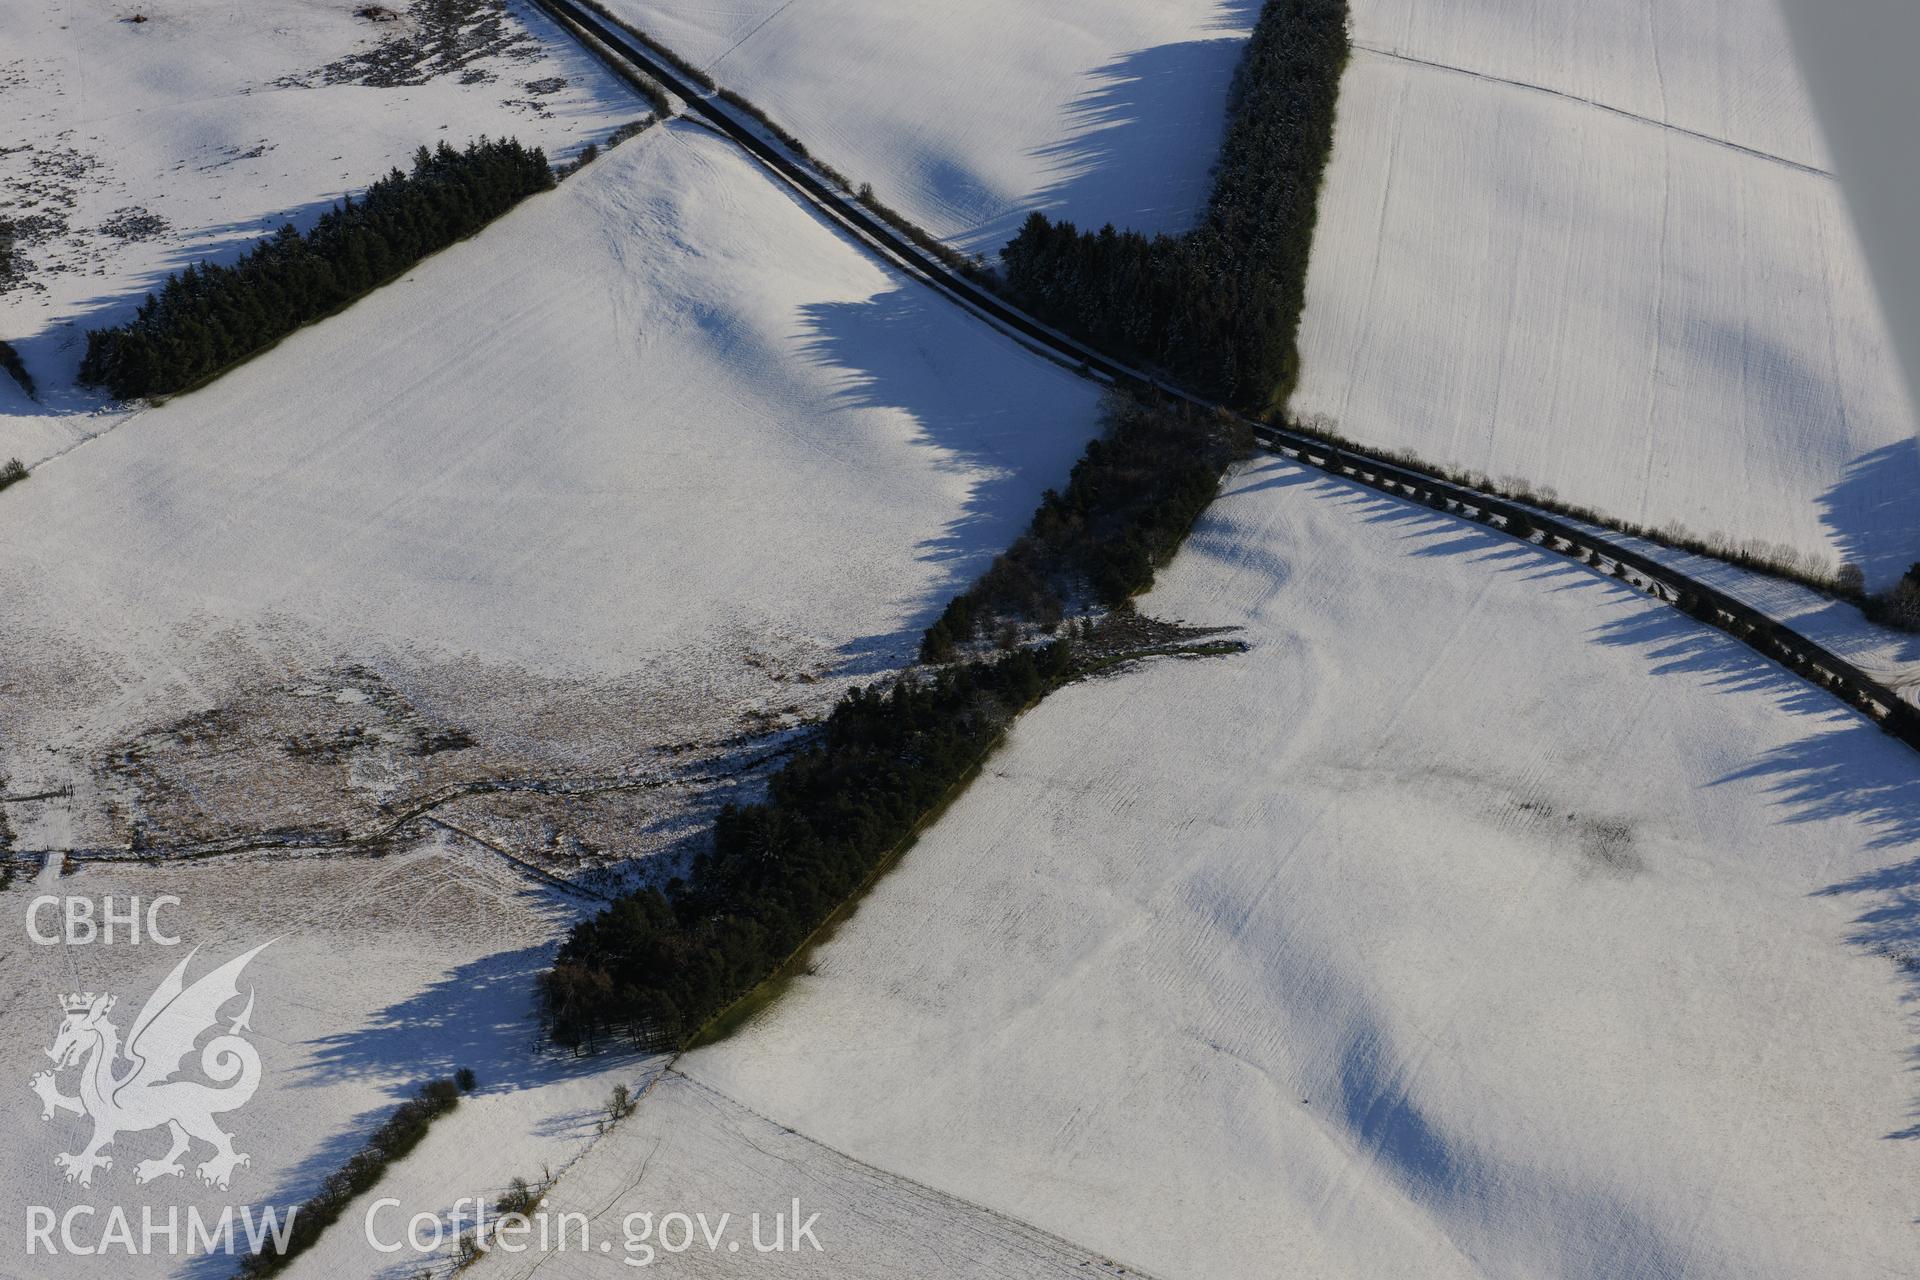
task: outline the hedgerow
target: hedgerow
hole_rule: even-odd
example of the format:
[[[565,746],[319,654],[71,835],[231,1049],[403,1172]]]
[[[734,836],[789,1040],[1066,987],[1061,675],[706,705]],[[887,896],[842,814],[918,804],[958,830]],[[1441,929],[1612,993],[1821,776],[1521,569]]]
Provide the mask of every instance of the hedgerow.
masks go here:
[[[458,1105],[461,1089],[454,1079],[437,1079],[424,1085],[390,1114],[368,1139],[366,1144],[323,1182],[320,1190],[293,1210],[284,1245],[253,1254],[242,1260],[238,1274],[251,1280],[279,1273],[296,1257],[312,1246],[358,1195],[375,1186],[389,1165],[417,1147],[434,1121]]]

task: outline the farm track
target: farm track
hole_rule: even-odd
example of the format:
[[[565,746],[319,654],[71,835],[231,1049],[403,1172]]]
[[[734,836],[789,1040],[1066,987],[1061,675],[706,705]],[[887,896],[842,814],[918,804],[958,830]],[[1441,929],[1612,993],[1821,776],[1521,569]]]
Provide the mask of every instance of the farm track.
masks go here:
[[[879,256],[1039,353],[1093,380],[1179,399],[1205,411],[1230,415],[1246,423],[1263,446],[1306,466],[1439,512],[1495,529],[1614,577],[1728,635],[1863,713],[1897,739],[1920,751],[1920,709],[1849,662],[1744,601],[1596,530],[1354,447],[1250,419],[1113,360],[1025,314],[941,261],[742,119],[647,48],[637,33],[580,0],[535,0],[601,57],[618,57],[683,101],[692,117],[730,139],[817,210]]]

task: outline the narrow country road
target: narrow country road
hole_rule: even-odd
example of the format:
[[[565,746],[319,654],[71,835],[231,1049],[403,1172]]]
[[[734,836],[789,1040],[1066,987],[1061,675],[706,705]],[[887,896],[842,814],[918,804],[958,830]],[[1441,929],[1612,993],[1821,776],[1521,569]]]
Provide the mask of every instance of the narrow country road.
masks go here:
[[[881,257],[1036,351],[1094,380],[1180,399],[1208,412],[1231,414],[1248,425],[1262,445],[1302,464],[1455,517],[1485,525],[1623,580],[1735,639],[1857,709],[1893,736],[1920,752],[1920,709],[1859,668],[1755,607],[1675,567],[1641,553],[1605,531],[1465,486],[1411,465],[1278,426],[1256,421],[1109,358],[1026,314],[938,259],[744,120],[653,52],[631,30],[581,0],[534,0],[561,23],[683,100],[693,117],[733,141],[807,202]]]

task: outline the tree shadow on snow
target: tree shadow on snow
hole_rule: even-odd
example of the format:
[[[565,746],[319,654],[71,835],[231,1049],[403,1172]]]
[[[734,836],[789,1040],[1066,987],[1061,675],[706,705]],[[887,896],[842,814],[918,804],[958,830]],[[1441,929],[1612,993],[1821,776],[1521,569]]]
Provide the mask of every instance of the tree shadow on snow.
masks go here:
[[[312,1041],[313,1059],[290,1079],[290,1088],[311,1087],[367,1077],[384,1081],[392,1104],[364,1110],[278,1177],[271,1192],[252,1199],[259,1205],[296,1205],[313,1195],[325,1178],[340,1168],[397,1105],[430,1080],[449,1077],[461,1067],[471,1068],[477,1076],[476,1094],[517,1091],[576,1076],[603,1072],[626,1056],[637,1062],[642,1055],[613,1050],[582,1057],[546,1048],[541,1039],[533,1007],[534,977],[551,962],[551,947],[534,946],[481,958],[459,967],[440,980],[372,1015],[364,1024]],[[199,1259],[184,1273],[196,1280],[232,1275],[233,1259],[216,1255]],[[544,1135],[577,1131],[588,1117],[578,1112],[548,1116],[537,1131]]]
[[[392,1078],[389,1091],[398,1102],[428,1080],[446,1077],[465,1066],[478,1076],[478,1092],[514,1091],[604,1069],[611,1060],[606,1054],[583,1057],[545,1050],[534,1008],[535,978],[552,962],[552,947],[540,945],[483,957],[463,965],[436,982],[372,1015],[364,1024],[312,1041],[313,1057],[294,1084],[310,1087],[345,1079]]]
[[[374,1108],[356,1115],[347,1127],[326,1139],[296,1165],[282,1172],[269,1193],[247,1193],[247,1200],[257,1213],[270,1207],[284,1221],[286,1207],[302,1204],[319,1190],[321,1183],[363,1147],[366,1138],[387,1116],[389,1108]],[[179,1273],[186,1280],[231,1280],[236,1271],[236,1257],[244,1255],[249,1247],[244,1225],[237,1209],[234,1228],[236,1256],[214,1251],[194,1257]],[[209,1216],[218,1216],[216,1207]]]
[[[1627,1198],[1603,1186],[1540,1167],[1519,1168],[1448,1126],[1445,1111],[1429,1111],[1409,1089],[1423,1046],[1394,1038],[1391,1019],[1383,1017],[1366,991],[1333,975],[1322,975],[1349,1026],[1332,1085],[1337,1094],[1332,1109],[1323,1113],[1340,1121],[1351,1143],[1413,1203],[1421,1207],[1464,1254],[1495,1272],[1477,1227],[1488,1221],[1551,1223],[1606,1222],[1605,1258],[1594,1256],[1595,1242],[1581,1233],[1543,1227],[1537,1244],[1555,1257],[1543,1274],[1673,1276],[1683,1272],[1689,1248]]]
[[[115,404],[96,391],[78,385],[75,380],[85,350],[87,330],[119,325],[131,320],[148,295],[160,291],[168,277],[196,263],[229,265],[289,222],[304,233],[340,200],[337,195],[308,202],[291,210],[271,216],[192,229],[187,240],[170,244],[164,258],[145,274],[129,278],[126,291],[92,296],[77,304],[73,313],[48,317],[36,331],[8,339],[36,383],[36,398],[29,401],[24,394],[0,396],[0,416],[54,417],[98,414]]]
[[[1087,410],[1086,392],[1075,380],[955,311],[950,304],[918,286],[903,285],[863,302],[809,304],[801,312],[807,333],[801,348],[805,358],[844,377],[834,407],[898,410],[908,415],[919,429],[914,443],[946,455],[934,464],[937,472],[966,476],[973,482],[961,512],[941,533],[916,547],[917,557],[941,570],[911,607],[900,630],[851,642],[840,649],[844,671],[870,675],[893,669],[916,652],[921,634],[952,596],[978,576],[1025,528],[1045,489],[1062,486],[1096,427]]]
[[[1848,941],[1896,966],[1907,982],[1906,1004],[1920,1006],[1920,854],[1818,889],[1817,896],[1852,899],[1863,907],[1852,920]],[[1901,751],[1902,758],[1886,763],[1861,761],[1852,769],[1810,770],[1800,776],[1796,789],[1812,817],[1824,811],[1852,812],[1867,811],[1867,820],[1882,833],[1875,845],[1909,852],[1920,843],[1920,761]],[[1917,1093],[1907,1125],[1884,1135],[1890,1139],[1920,1139],[1920,1097]],[[1920,1074],[1920,1044],[1908,1050],[1909,1069]]]
[[[964,237],[963,247],[973,252],[997,254],[1033,209],[1095,229],[1109,221],[1124,230],[1176,233],[1188,229],[1204,209],[1211,185],[1211,170],[1224,136],[1229,88],[1260,6],[1259,0],[1230,0],[1220,6],[1213,26],[1231,35],[1155,46],[1130,52],[1088,74],[1089,84],[1064,113],[1068,137],[1030,153],[1054,175],[1052,182],[1017,210],[982,225]]]
[[[1860,565],[1870,585],[1881,589],[1899,578],[1920,556],[1920,444],[1910,437],[1858,456],[1849,463],[1844,477],[1818,499],[1822,517],[1840,548],[1842,559]]]
[[[1880,868],[1815,890],[1815,896],[1859,898],[1863,905],[1846,940],[1898,966],[1910,981],[1909,1003],[1920,1004],[1920,857],[1910,853],[1920,842],[1920,756],[1855,710],[1726,635],[1665,606],[1651,606],[1611,618],[1590,631],[1591,642],[1641,653],[1652,676],[1687,676],[1718,692],[1764,698],[1795,719],[1801,733],[1706,785],[1758,784],[1790,825],[1836,819],[1854,822],[1868,833],[1866,847],[1906,855]],[[1399,526],[1420,543],[1409,551],[1414,556],[1461,555],[1542,581],[1564,580],[1554,589],[1590,588],[1644,602],[1647,598],[1634,588],[1539,549],[1373,491],[1323,479],[1366,521]],[[1912,1123],[1886,1137],[1920,1139],[1920,1101],[1916,1100]],[[1911,464],[1911,445],[1882,450],[1896,467]],[[1920,1045],[1910,1052],[1913,1071],[1920,1072]]]
[[[1844,393],[1832,363],[1757,324],[1718,313],[1704,313],[1679,322],[1689,354],[1703,366],[1697,374],[1709,385],[1739,388],[1746,401],[1741,412],[1772,425],[1766,428],[1782,440],[1803,439],[1815,442],[1851,435]],[[1860,564],[1870,588],[1885,588],[1920,556],[1920,450],[1910,435],[1849,460],[1842,478],[1815,500],[1842,560]]]

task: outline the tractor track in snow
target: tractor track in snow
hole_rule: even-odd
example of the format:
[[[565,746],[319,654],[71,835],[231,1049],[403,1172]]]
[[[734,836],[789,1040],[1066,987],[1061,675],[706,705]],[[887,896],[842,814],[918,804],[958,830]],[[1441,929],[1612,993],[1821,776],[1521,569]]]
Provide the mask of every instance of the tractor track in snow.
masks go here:
[[[893,267],[934,289],[1029,349],[1096,382],[1151,392],[1245,422],[1262,446],[1312,469],[1498,531],[1621,580],[1731,637],[1859,711],[1894,737],[1920,752],[1920,709],[1850,662],[1757,608],[1675,566],[1643,553],[1603,530],[1454,482],[1424,469],[1355,447],[1251,419],[1108,357],[1028,315],[944,263],[833,184],[651,51],[635,31],[582,0],[534,0],[599,55],[621,59],[683,101],[690,116],[733,142],[822,216]],[[1825,177],[1824,171],[1657,121],[1646,122]],[[1516,86],[1572,99],[1630,118],[1645,119],[1603,104],[1516,82]],[[1399,56],[1355,46],[1379,56]]]

